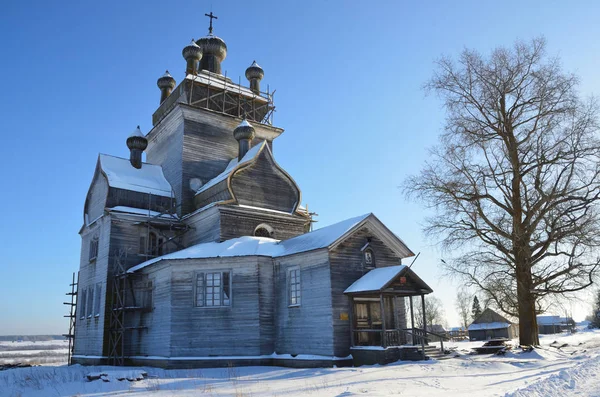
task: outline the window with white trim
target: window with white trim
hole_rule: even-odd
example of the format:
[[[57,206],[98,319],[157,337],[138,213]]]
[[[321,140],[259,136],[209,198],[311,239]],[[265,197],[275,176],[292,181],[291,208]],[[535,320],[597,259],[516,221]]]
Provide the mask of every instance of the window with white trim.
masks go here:
[[[216,272],[196,273],[195,298],[195,306],[200,307],[227,307],[231,306],[231,273],[228,271],[220,271]]]
[[[95,260],[96,259],[98,254],[99,238],[96,236],[97,237],[93,237],[90,241],[89,250],[89,260],[90,262]]]
[[[300,268],[294,268],[289,270],[288,275],[288,301],[290,306],[299,306],[301,303],[301,283]]]
[[[92,316],[93,308],[94,288],[95,287],[90,287],[88,290],[87,294],[86,311],[87,318],[91,318]]]

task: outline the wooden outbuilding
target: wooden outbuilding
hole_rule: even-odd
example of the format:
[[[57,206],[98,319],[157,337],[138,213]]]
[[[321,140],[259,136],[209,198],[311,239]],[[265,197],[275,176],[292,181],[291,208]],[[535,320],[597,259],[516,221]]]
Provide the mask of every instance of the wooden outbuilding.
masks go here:
[[[486,308],[479,317],[474,320],[468,327],[469,337],[471,341],[483,341],[493,339],[504,338],[511,339],[518,336],[518,325],[514,323],[492,310],[493,309]]]

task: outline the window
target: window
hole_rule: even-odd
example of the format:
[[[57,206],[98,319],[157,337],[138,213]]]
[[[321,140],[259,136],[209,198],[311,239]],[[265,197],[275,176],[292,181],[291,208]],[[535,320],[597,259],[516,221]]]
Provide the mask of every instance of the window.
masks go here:
[[[162,256],[163,254],[163,246],[164,246],[163,242],[164,242],[163,238],[159,238],[156,233],[152,232],[149,235],[149,250],[151,255],[156,256]]]
[[[94,317],[98,317],[100,316],[101,298],[101,283],[97,283],[99,284],[96,284],[95,294],[94,303]]]
[[[257,226],[254,231],[254,236],[259,237],[264,237],[273,238],[274,234],[274,229],[269,225],[264,223]]]
[[[86,311],[87,318],[91,318],[92,317],[94,292],[94,288],[92,287],[88,290],[87,294]]]
[[[82,289],[80,292],[78,304],[80,305],[79,314],[80,312],[80,318],[84,320],[86,313],[86,307],[87,293],[86,289]]]
[[[212,307],[231,306],[231,279],[229,271],[225,271],[221,272],[196,273],[196,298],[195,305],[198,307]]]
[[[290,306],[299,306],[301,303],[301,286],[300,269],[296,268],[290,270],[288,274],[289,275],[288,280],[288,301]]]
[[[374,267],[374,258],[373,251],[370,249],[366,249],[364,252],[364,260],[366,267]]]
[[[90,262],[96,259],[96,258],[98,254],[98,249],[99,241],[98,237],[93,237],[91,241],[90,240],[89,253],[89,260]]]

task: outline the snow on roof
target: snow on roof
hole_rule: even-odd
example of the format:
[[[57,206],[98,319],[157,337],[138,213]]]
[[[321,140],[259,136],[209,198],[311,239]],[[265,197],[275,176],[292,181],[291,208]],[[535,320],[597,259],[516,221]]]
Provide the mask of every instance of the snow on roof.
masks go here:
[[[104,154],[100,154],[99,158],[100,166],[107,178],[110,187],[167,197],[171,197],[172,193],[171,186],[164,176],[161,166],[144,163],[142,163],[142,167],[138,169],[132,166],[129,160]]]
[[[161,260],[190,259],[244,256],[263,256],[278,257],[327,247],[334,243],[371,214],[353,218],[283,241],[261,237],[245,236],[224,241],[219,243],[215,242],[203,243],[192,246],[182,250],[149,260],[131,268],[128,272],[134,272]]]
[[[363,221],[372,214],[370,213],[342,221],[332,225],[286,240],[282,241],[281,245],[285,247],[285,255],[287,255],[327,247],[331,245]]]
[[[392,266],[374,269],[365,274],[346,289],[343,293],[355,293],[364,292],[379,291],[385,287],[390,282],[403,270],[407,267],[404,265],[400,265],[396,266]]]
[[[239,127],[252,127],[250,123],[245,119],[243,119],[238,126]]]
[[[545,316],[537,316],[537,324],[540,325],[564,325],[568,323],[571,319],[569,318],[552,315],[547,315]]]
[[[130,137],[144,137],[144,135],[141,130],[139,126],[137,126],[137,127],[130,135]]]
[[[262,237],[244,236],[218,243],[218,242],[201,243],[182,250],[149,260],[131,268],[127,271],[131,273],[157,262],[161,260],[180,259],[214,258],[219,257],[254,256],[272,256],[280,250],[277,244],[278,240]]]
[[[153,217],[170,218],[177,218],[175,214],[158,213],[160,212],[150,210],[137,208],[122,206],[116,206],[111,208],[106,208],[110,212],[119,212],[124,213],[141,215]]]
[[[210,180],[199,189],[196,193],[197,194],[202,192],[224,180],[230,175],[237,166],[247,163],[253,160],[260,152],[265,145],[267,145],[266,140],[261,143],[251,148],[244,156],[239,163],[237,157],[232,159],[229,163],[224,171],[220,174],[214,178]]]
[[[493,322],[491,323],[483,323],[473,324],[469,325],[468,329],[469,331],[482,330],[501,329],[510,327],[510,323],[498,322]]]

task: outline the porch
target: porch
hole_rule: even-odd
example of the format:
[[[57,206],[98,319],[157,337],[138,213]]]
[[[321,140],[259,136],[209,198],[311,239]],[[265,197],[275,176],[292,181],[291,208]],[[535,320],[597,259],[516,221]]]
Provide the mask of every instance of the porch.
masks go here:
[[[356,365],[369,364],[384,364],[399,360],[423,360],[427,359],[429,341],[440,341],[443,353],[443,337],[427,331],[427,322],[425,308],[425,295],[431,293],[432,289],[407,267],[402,265],[375,269],[370,271],[346,289],[345,294],[349,297],[351,312],[350,326],[351,338],[351,351]],[[420,302],[422,317],[422,328],[415,327],[414,300],[416,296]],[[404,300],[408,298],[410,311],[410,320],[402,312],[405,306],[401,304],[400,299]],[[410,328],[406,325],[410,321]]]

